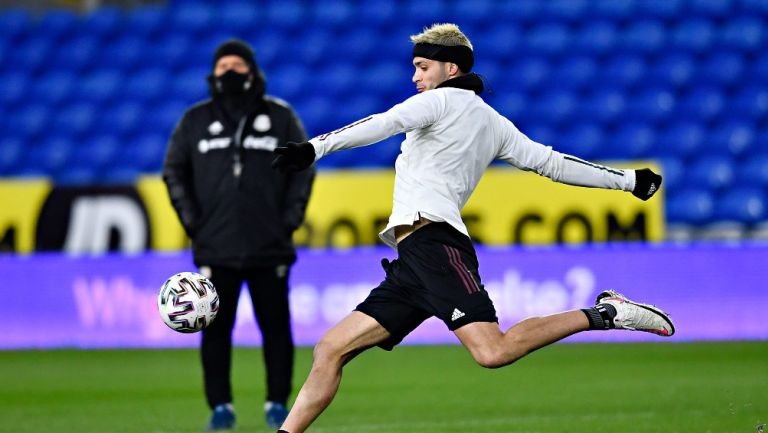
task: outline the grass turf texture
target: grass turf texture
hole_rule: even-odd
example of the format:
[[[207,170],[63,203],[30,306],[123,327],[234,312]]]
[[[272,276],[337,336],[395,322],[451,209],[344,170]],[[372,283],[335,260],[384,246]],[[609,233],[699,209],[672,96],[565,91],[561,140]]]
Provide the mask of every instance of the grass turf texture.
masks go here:
[[[475,432],[639,432],[754,432],[758,424],[768,422],[768,342],[736,343],[630,344],[560,344],[540,350],[514,365],[498,370],[485,370],[475,365],[464,349],[458,346],[402,346],[389,353],[377,349],[369,350],[347,366],[338,398],[309,431],[318,433],[345,432],[383,433],[414,432],[426,433]],[[192,350],[140,350],[84,351],[0,351],[0,432],[106,433],[111,432],[178,433],[201,432],[210,414],[203,400],[197,352]],[[241,348],[235,350],[233,375],[238,424],[235,432],[268,432],[263,420],[263,370],[260,350]],[[298,349],[295,384],[298,389],[309,369],[311,351]]]

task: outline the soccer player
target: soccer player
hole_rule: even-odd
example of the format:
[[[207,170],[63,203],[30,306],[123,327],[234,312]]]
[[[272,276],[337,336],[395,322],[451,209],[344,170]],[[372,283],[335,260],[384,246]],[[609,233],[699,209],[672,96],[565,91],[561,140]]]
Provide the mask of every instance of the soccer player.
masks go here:
[[[412,37],[414,76],[417,94],[381,114],[372,115],[347,126],[302,143],[290,143],[275,149],[274,168],[290,171],[301,171],[331,152],[371,144],[405,131],[406,137],[396,162],[393,208],[387,227],[379,234],[384,242],[397,249],[398,258],[391,263],[384,261],[386,277],[353,312],[327,332],[315,348],[312,368],[280,432],[302,433],[331,402],[339,386],[343,366],[361,352],[376,345],[389,351],[428,317],[436,316],[444,322],[482,367],[493,368],[509,365],[527,354],[577,332],[590,330],[629,329],[671,337],[675,329],[668,315],[656,307],[632,301],[613,291],[602,291],[593,307],[523,320],[504,332],[500,329],[493,304],[481,284],[475,252],[460,213],[490,163],[498,158],[524,170],[533,171],[554,181],[572,185],[628,191],[644,201],[652,197],[661,184],[661,177],[648,169],[624,170],[599,165],[560,153],[529,138],[477,96],[484,90],[481,78],[470,72],[474,62],[472,44],[455,24],[437,24]]]

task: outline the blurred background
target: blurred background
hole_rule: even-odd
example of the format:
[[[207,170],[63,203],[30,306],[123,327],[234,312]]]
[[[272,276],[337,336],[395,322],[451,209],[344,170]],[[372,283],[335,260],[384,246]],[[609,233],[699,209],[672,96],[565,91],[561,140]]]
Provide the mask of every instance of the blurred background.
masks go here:
[[[583,248],[578,258],[611,250],[616,256],[591,262],[591,287],[604,286],[603,267],[631,282],[638,270],[619,266],[624,260],[675,273],[669,283],[693,291],[695,280],[711,286],[714,306],[727,293],[715,287],[720,276],[736,273],[721,254],[741,254],[739,274],[753,283],[766,276],[763,243],[768,233],[768,2],[757,0],[577,0],[455,1],[305,0],[41,1],[0,1],[0,249],[6,252],[0,264],[18,287],[32,282],[29,276],[47,274],[45,265],[70,274],[62,282],[69,303],[84,299],[117,299],[115,293],[152,293],[165,276],[191,267],[185,239],[159,177],[168,136],[187,107],[208,97],[207,79],[215,46],[234,36],[250,42],[267,77],[267,92],[291,103],[312,137],[385,109],[413,95],[410,36],[435,22],[456,22],[475,45],[475,69],[487,83],[486,101],[535,140],[583,158],[638,168],[648,163],[664,172],[663,192],[644,204],[626,194],[561,187],[502,166],[493,167],[464,213],[475,241],[522,256],[526,246],[544,246],[568,263],[576,258],[562,244]],[[324,274],[325,260],[349,249],[377,245],[376,232],[385,224],[391,204],[392,169],[402,135],[368,147],[323,157],[305,225],[295,237],[305,249],[294,279],[320,292],[295,290],[295,302],[321,309],[322,278],[352,287],[372,287],[381,275],[375,265],[357,277]],[[519,276],[519,289],[532,273],[543,286],[551,277],[576,294],[565,264],[561,276],[534,263]],[[505,265],[485,268],[505,288]],[[662,255],[682,252],[678,261],[660,264]],[[175,262],[147,270],[177,253]],[[374,250],[370,263],[389,250]]]

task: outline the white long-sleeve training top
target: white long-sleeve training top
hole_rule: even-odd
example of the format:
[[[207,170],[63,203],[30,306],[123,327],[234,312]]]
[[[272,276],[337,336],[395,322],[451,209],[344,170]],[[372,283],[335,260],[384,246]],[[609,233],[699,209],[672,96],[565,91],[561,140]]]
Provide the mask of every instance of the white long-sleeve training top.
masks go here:
[[[533,171],[554,181],[573,185],[630,191],[635,187],[635,172],[598,165],[556,151],[532,140],[518,130],[513,123],[498,113],[471,90],[447,87],[430,90],[413,96],[383,113],[372,115],[337,130],[311,139],[316,155],[316,160],[332,152],[371,144],[402,132],[406,133],[396,164],[393,206],[388,225],[378,236],[387,244],[396,249],[394,226],[410,225],[421,217],[438,222],[446,222],[469,237],[460,213],[479,182],[484,171],[494,159],[501,159],[522,170]]]

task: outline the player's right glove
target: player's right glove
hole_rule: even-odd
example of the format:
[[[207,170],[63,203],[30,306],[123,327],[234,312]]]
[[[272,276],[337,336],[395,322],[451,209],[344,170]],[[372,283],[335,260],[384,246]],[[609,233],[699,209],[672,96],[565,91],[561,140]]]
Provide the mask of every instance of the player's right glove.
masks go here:
[[[635,186],[632,192],[633,195],[645,201],[652,197],[660,188],[662,181],[662,177],[646,167],[645,169],[635,170],[636,180]]]
[[[315,150],[311,143],[307,142],[297,143],[293,142],[289,142],[284,146],[279,146],[274,149],[274,154],[276,155],[271,164],[272,167],[278,169],[283,172],[292,172],[301,171],[310,167],[315,162]]]

